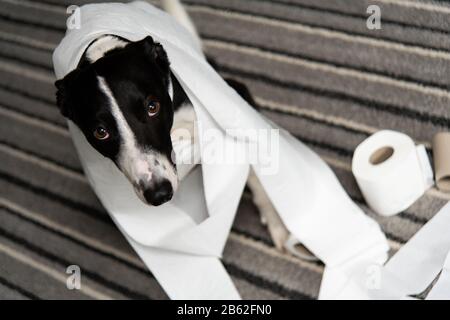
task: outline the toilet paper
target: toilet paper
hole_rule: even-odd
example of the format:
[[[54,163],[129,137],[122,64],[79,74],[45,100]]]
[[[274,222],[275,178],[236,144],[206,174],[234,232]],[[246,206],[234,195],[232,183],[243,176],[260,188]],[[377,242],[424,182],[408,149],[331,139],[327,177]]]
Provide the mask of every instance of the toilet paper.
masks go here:
[[[352,171],[367,203],[376,212],[385,216],[393,215],[406,209],[418,199],[433,183],[433,175],[430,163],[423,145],[416,146],[411,138],[403,133],[387,130],[383,130],[374,134],[361,143],[355,150],[352,163]]]

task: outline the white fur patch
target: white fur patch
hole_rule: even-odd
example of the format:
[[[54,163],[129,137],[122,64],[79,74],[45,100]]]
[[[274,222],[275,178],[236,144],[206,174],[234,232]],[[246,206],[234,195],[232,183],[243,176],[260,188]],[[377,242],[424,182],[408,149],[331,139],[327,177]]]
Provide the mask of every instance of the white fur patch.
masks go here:
[[[178,188],[178,179],[174,168],[166,156],[152,150],[143,150],[138,145],[134,134],[121,111],[108,85],[103,77],[98,76],[99,87],[108,98],[110,103],[111,112],[116,121],[121,141],[121,145],[117,162],[121,170],[134,186],[139,186],[140,182],[148,183],[153,179],[165,179],[169,180],[174,191]],[[141,198],[140,190],[136,190]]]
[[[118,48],[122,48],[126,46],[127,42],[115,37],[108,35],[106,35],[95,40],[89,47],[86,52],[86,58],[92,63],[103,57],[105,53],[111,50]]]

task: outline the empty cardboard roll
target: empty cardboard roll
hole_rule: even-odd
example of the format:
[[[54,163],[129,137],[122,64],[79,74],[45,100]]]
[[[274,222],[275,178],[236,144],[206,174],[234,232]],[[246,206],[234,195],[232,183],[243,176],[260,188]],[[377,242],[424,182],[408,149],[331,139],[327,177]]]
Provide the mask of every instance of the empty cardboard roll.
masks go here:
[[[442,132],[436,134],[433,139],[433,152],[435,171],[435,176],[436,184],[439,190],[446,192],[450,192],[450,132]]]

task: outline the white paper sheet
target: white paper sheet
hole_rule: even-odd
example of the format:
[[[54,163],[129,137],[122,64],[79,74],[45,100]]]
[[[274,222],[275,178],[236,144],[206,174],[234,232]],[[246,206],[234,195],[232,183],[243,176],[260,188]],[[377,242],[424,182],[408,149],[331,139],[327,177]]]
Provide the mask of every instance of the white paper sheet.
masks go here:
[[[450,249],[450,234],[448,230],[450,226],[450,203],[445,206],[392,257],[385,266],[364,263],[359,266],[350,260],[348,265],[343,265],[336,268],[326,268],[319,297],[325,299],[409,299],[424,292],[431,284],[441,270],[443,276],[429,295],[430,300],[448,296],[448,268],[449,264],[447,256]]]
[[[450,251],[447,255],[445,262],[438,280],[434,285],[427,296],[426,300],[450,300]]]

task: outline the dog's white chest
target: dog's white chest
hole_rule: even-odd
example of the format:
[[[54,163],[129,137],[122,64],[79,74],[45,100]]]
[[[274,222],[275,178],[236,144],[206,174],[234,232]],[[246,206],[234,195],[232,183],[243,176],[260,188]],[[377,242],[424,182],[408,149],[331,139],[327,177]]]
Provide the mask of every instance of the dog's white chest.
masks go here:
[[[182,180],[196,165],[200,163],[200,153],[196,125],[196,118],[193,106],[189,104],[185,104],[176,111],[174,115],[174,121],[171,133],[171,137],[173,145],[173,149],[176,155],[177,168],[179,180]]]

